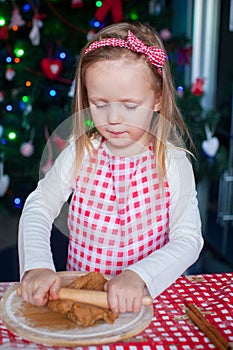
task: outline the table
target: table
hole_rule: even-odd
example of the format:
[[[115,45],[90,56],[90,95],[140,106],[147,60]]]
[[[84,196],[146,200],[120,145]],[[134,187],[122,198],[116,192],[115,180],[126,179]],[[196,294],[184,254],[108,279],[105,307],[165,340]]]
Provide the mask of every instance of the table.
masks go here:
[[[48,347],[27,341],[15,335],[8,330],[0,319],[0,350],[4,349],[11,350],[9,349],[59,350],[67,349],[86,350],[162,350],[216,349],[215,347],[203,333],[186,317],[184,301],[194,303],[199,310],[203,312],[205,316],[224,336],[228,342],[233,344],[233,273],[223,273],[221,274],[211,274],[182,276],[176,280],[173,284],[156,299],[153,304],[154,310],[154,316],[149,326],[143,332],[132,338],[118,343],[94,346],[88,346],[72,348]],[[14,282],[9,283],[0,283],[0,297],[11,286]]]

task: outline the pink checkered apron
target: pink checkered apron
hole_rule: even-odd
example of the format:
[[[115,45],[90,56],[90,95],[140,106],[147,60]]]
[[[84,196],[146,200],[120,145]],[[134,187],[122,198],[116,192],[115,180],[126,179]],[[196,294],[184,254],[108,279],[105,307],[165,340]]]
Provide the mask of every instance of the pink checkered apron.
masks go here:
[[[145,153],[130,157],[113,156],[109,152],[103,142],[95,155],[90,155],[84,160],[76,181],[76,185],[70,205],[68,217],[68,225],[70,232],[70,237],[67,264],[67,270],[96,271],[109,275],[119,274],[124,268],[142,259],[163,246],[168,242],[169,210],[170,193],[168,183],[164,179],[164,193],[160,189],[153,151],[151,145]]]

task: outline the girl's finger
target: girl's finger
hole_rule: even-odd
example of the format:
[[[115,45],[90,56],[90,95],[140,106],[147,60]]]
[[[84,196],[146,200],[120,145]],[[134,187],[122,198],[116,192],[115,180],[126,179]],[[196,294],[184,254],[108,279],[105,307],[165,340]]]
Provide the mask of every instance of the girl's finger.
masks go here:
[[[133,312],[134,310],[134,299],[130,298],[131,299],[127,299],[126,302],[127,310],[125,311],[129,312]]]
[[[117,295],[114,293],[109,293],[108,291],[108,302],[109,306],[113,313],[119,313],[119,305]]]
[[[31,290],[29,286],[25,285],[25,282],[22,286],[21,284],[21,292],[23,300],[27,302],[28,303],[30,303],[30,300]]]
[[[134,301],[133,310],[136,314],[137,313],[141,310],[142,302],[140,298],[135,298]]]
[[[127,302],[126,298],[119,298],[119,312],[123,313],[127,312]]]
[[[50,297],[54,300],[57,300],[58,298],[58,291],[60,287],[60,279],[55,279],[55,280],[51,286],[49,290]]]
[[[33,302],[36,306],[44,306],[46,303],[48,299],[48,286],[42,285],[40,285],[40,286],[36,288],[32,296]]]

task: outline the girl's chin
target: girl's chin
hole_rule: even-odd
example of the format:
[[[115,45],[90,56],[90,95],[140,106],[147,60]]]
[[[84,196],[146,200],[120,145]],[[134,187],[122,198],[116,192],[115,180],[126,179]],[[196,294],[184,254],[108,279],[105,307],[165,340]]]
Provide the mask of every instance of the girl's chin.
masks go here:
[[[139,154],[145,151],[145,146],[134,141],[127,139],[119,139],[121,138],[113,139],[112,138],[107,140],[107,146],[111,153],[118,156],[131,156]]]

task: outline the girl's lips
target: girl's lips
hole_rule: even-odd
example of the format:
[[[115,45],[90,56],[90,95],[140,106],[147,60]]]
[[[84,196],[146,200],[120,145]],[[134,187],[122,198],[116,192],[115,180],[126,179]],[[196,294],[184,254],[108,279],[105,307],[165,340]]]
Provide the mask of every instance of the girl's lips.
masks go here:
[[[118,137],[116,136],[120,136],[124,134],[124,132],[117,132],[108,130],[108,132],[112,135]]]

